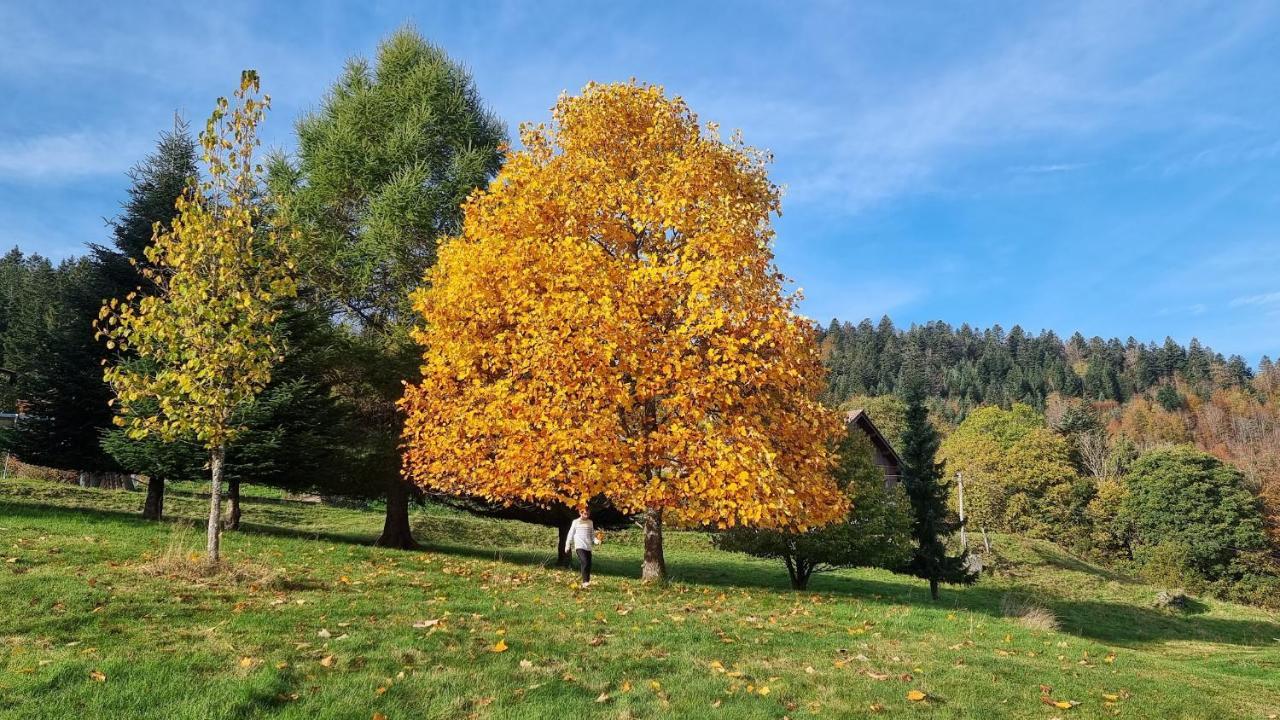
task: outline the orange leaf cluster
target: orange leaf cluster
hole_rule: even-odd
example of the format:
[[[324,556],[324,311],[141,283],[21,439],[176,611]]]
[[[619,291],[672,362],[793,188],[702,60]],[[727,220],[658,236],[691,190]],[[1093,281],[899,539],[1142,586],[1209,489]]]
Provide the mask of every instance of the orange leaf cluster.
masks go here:
[[[414,335],[424,348],[421,383],[407,387],[403,400],[405,475],[424,488],[506,502],[582,504],[602,494],[625,512],[665,508],[682,524],[806,528],[841,518],[848,508],[829,475],[840,421],[817,402],[824,377],[811,323],[797,316],[773,262],[770,218],[779,208],[779,191],[766,176],[767,154],[718,138],[714,124],[702,127],[681,99],[666,97],[661,87],[633,84],[589,85],[580,96],[560,98],[551,125],[522,126],[523,151],[516,153],[490,187],[467,200],[463,234],[447,241],[412,302],[422,321]]]

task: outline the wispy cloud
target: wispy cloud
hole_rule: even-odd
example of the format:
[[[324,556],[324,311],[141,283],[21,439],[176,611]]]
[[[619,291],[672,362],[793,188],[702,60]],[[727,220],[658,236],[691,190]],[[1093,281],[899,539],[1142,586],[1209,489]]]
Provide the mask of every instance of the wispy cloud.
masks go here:
[[[1072,139],[1099,138],[1150,130],[1165,115],[1184,116],[1167,110],[1202,79],[1208,67],[1258,26],[1259,6],[1245,6],[1233,14],[1221,14],[1217,42],[1162,66],[1145,62],[1154,45],[1168,41],[1169,30],[1191,14],[1174,11],[1159,16],[1149,7],[1107,2],[1072,5],[1067,12],[1037,16],[1005,42],[941,65],[924,82],[884,88],[874,102],[860,107],[835,107],[822,114],[829,132],[791,186],[793,200],[838,205],[853,211],[904,193],[929,191],[941,175],[982,152],[1043,136],[1059,143]],[[1082,169],[1086,163],[1029,164],[1023,171],[1047,173]],[[810,126],[798,127],[801,137],[812,134]]]
[[[85,132],[74,132],[69,134],[44,135],[0,141],[0,181],[63,181],[85,177],[121,174],[143,154],[147,146],[134,136],[123,137],[98,135]]]
[[[1029,174],[1051,174],[1069,172],[1091,167],[1093,163],[1060,163],[1056,164],[1029,165],[1016,167],[1012,169],[1014,173]]]
[[[1280,291],[1271,292],[1239,297],[1232,299],[1229,304],[1232,307],[1280,305]]]

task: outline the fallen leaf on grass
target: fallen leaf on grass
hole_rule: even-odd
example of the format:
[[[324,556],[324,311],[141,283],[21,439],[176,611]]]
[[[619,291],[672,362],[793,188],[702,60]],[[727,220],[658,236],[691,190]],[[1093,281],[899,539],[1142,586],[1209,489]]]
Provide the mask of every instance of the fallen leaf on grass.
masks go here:
[[[504,639],[500,639],[497,643],[490,647],[490,651],[494,653],[501,653],[507,651],[508,647]]]
[[[107,676],[99,670],[96,669],[89,672],[90,678],[98,682],[105,682]]]
[[[317,636],[323,638],[331,638],[331,633],[327,629],[323,628],[317,632]]]
[[[426,620],[418,621],[413,624],[413,628],[418,629],[428,628],[436,626],[440,621],[439,619],[430,619]]]
[[[605,703],[609,701],[611,696],[606,692],[602,692],[595,700],[596,703]]]
[[[1077,701],[1065,700],[1054,700],[1047,696],[1043,696],[1040,698],[1042,703],[1060,709],[1070,709],[1079,704]]]
[[[331,668],[335,665],[336,661],[334,655],[328,655],[324,657],[318,662],[323,666],[327,668]]]
[[[372,716],[372,720],[387,720],[387,716],[380,712],[375,712]]]
[[[876,702],[878,703],[871,703],[869,707],[870,711],[874,713],[878,713],[883,712],[884,708],[883,704]]]
[[[247,656],[241,658],[239,662],[239,666],[243,668],[249,668],[253,666],[256,662],[254,658]]]
[[[519,661],[519,668],[527,670],[533,668],[533,662],[527,659],[523,659]]]
[[[906,695],[907,699],[912,702],[920,702],[926,700],[927,694],[921,691],[912,689]]]

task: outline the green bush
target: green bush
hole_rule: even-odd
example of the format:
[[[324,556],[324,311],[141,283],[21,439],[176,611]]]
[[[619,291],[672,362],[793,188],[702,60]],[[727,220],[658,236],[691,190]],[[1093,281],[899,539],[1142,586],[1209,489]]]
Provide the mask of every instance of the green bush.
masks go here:
[[[1118,521],[1133,528],[1133,557],[1141,573],[1152,581],[1181,584],[1198,591],[1231,598],[1254,599],[1277,583],[1277,564],[1266,554],[1267,544],[1262,513],[1257,499],[1244,487],[1242,473],[1212,456],[1186,446],[1153,450],[1136,459],[1127,478],[1127,492],[1120,505]]]
[[[813,573],[848,567],[870,566],[896,568],[911,557],[911,504],[901,486],[886,489],[883,471],[875,464],[871,442],[860,430],[852,429],[841,442],[836,480],[850,497],[851,510],[844,520],[828,526],[800,533],[748,528],[735,528],[713,535],[713,544],[720,549],[771,559],[782,559],[786,565],[793,589],[805,589]]]

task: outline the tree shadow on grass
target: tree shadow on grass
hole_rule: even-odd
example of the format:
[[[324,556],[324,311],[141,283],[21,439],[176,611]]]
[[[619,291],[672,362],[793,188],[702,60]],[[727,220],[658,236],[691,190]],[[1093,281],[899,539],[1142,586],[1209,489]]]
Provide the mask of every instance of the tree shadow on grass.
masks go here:
[[[1054,613],[1063,631],[1107,644],[1131,647],[1175,641],[1194,641],[1256,647],[1273,646],[1280,642],[1280,623],[1173,613],[1134,605],[1096,600],[1079,600],[1037,591],[1032,599]],[[1005,619],[1003,603],[1010,588],[978,585],[964,588],[943,588],[941,600],[933,602],[925,582],[905,578],[895,581],[845,575],[817,576],[810,591],[848,597],[862,602],[963,610]],[[791,592],[785,572],[766,563],[746,560],[729,564],[712,562],[696,557],[679,557],[671,566],[673,581],[691,584],[758,589]],[[548,555],[527,549],[481,549],[432,542],[429,550],[456,556],[499,561],[523,566],[548,566]],[[598,552],[593,560],[594,575],[634,579],[640,579],[639,558],[610,556]]]
[[[1194,641],[1256,647],[1273,646],[1280,642],[1280,622],[1230,619],[1204,614],[1182,615],[1130,604],[1066,598],[1038,590],[1032,599],[1055,614],[1063,631],[1108,644],[1134,646],[1179,641]],[[1009,588],[978,585],[965,588],[944,588],[941,601],[932,602],[925,582],[903,578],[900,582],[843,574],[816,577],[812,592],[848,597],[862,602],[964,610],[1003,618],[1002,602]],[[716,562],[699,553],[687,555],[673,553],[672,580],[689,584],[757,589],[790,593],[787,575],[775,564],[743,558],[731,563]],[[555,554],[550,538],[545,551],[526,548],[482,548],[450,544],[432,536],[422,538],[428,551],[459,557],[495,561],[526,567],[554,567]],[[0,515],[7,517],[83,519],[88,516],[141,526],[153,525],[132,512],[51,505],[0,503]],[[370,535],[310,531],[244,522],[241,532],[287,538],[307,539],[366,546],[374,539]],[[640,562],[635,548],[626,547],[623,554],[596,553],[592,567],[595,575],[639,580]]]

